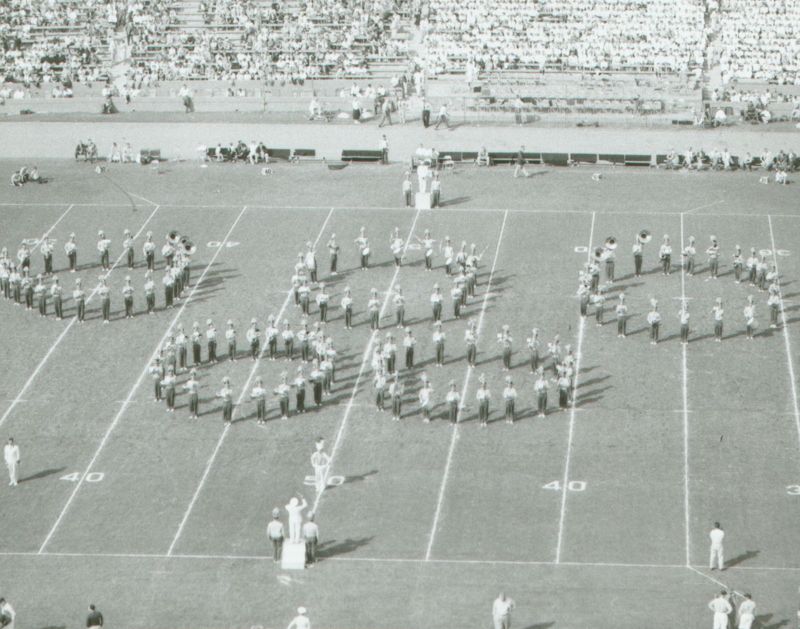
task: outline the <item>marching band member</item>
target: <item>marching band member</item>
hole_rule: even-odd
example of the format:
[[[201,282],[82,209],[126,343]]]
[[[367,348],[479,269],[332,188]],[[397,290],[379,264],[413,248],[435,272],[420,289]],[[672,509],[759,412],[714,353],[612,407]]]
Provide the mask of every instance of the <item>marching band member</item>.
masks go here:
[[[85,318],[85,291],[81,288],[82,280],[78,277],[76,280],[76,286],[72,295],[76,305],[77,318],[78,322],[84,322]]]
[[[180,301],[183,287],[182,278],[182,273],[180,266],[179,257],[176,257],[173,262],[173,265],[168,269],[173,279],[173,297],[175,301]]]
[[[425,372],[421,376],[422,384],[419,393],[419,400],[422,411],[424,422],[429,424],[430,420],[430,414],[432,403],[431,397],[433,392],[431,385]]]
[[[442,325],[441,321],[434,322],[434,331],[432,335],[432,339],[435,349],[437,367],[441,367],[444,365],[445,343],[446,336],[442,329]]]
[[[134,314],[133,307],[133,297],[134,289],[132,285],[130,276],[125,276],[125,284],[122,289],[123,298],[125,309],[125,318],[133,318]]]
[[[470,253],[467,257],[466,263],[468,268],[473,268],[475,277],[474,280],[474,285],[472,288],[471,296],[474,296],[474,287],[478,285],[478,279],[477,281],[478,271],[478,267],[481,260],[483,256],[483,251],[479,256],[477,253],[477,247],[475,243],[472,243],[470,249]]]
[[[461,270],[466,264],[467,259],[468,255],[467,250],[467,241],[462,241],[460,250],[456,255],[456,262]]]
[[[182,389],[188,392],[189,400],[189,419],[199,419],[199,390],[200,384],[197,378],[197,371],[193,367],[190,372],[190,379],[183,385]]]
[[[278,396],[281,416],[281,420],[287,420],[289,417],[289,399],[290,387],[287,383],[288,376],[286,372],[282,372],[280,376],[281,378],[281,383],[274,391],[274,395]]]
[[[694,272],[696,260],[695,236],[690,236],[687,244],[682,253],[682,255],[685,259],[684,269],[686,275],[690,277],[694,275]]]
[[[310,315],[310,292],[311,290],[308,282],[308,278],[303,277],[300,285],[298,289],[299,298],[302,314],[306,316]]]
[[[431,182],[431,207],[435,208],[440,206],[441,190],[441,183],[438,172],[433,172],[433,178]]]
[[[306,244],[307,250],[304,258],[306,269],[312,282],[317,282],[317,264],[313,242],[309,241]]]
[[[77,264],[77,245],[75,241],[76,237],[74,233],[71,233],[68,241],[65,245],[65,251],[68,257],[69,263],[70,272],[72,273],[76,272]]]
[[[628,307],[625,303],[626,294],[622,293],[619,296],[619,302],[616,308],[618,338],[626,338],[626,329],[628,314]]]
[[[297,254],[298,259],[294,266],[294,270],[296,274],[306,275],[305,255],[302,251]]]
[[[101,276],[98,291],[101,301],[102,317],[103,315],[104,324],[110,323],[110,290],[107,284],[106,276]]]
[[[155,304],[155,296],[156,288],[155,283],[152,278],[152,271],[148,270],[145,275],[144,291],[146,300],[148,314],[154,314]]]
[[[422,239],[417,238],[421,243],[425,253],[425,265],[426,271],[432,271],[432,263],[434,255],[434,245],[436,242],[431,236],[430,229],[425,229]]]
[[[199,322],[194,322],[191,336],[193,355],[193,365],[196,366],[202,364],[202,343],[203,335],[200,330],[200,326]]]
[[[712,309],[715,321],[715,342],[721,342],[723,333],[723,319],[724,311],[722,307],[722,299],[718,297],[715,301],[715,305]]]
[[[147,270],[152,272],[155,268],[155,244],[152,240],[152,232],[148,230],[147,234],[147,238],[143,246],[143,255],[145,256],[146,262]]]
[[[414,365],[414,348],[416,344],[416,339],[413,337],[411,328],[409,327],[405,329],[406,335],[403,340],[403,345],[405,349],[405,364],[407,369],[413,369]]]
[[[660,314],[658,312],[658,304],[657,300],[653,298],[651,301],[652,310],[647,316],[647,321],[650,327],[650,341],[651,345],[657,345],[659,338],[659,330],[661,318]]]
[[[460,296],[461,307],[466,307],[467,303],[468,291],[468,279],[467,279],[464,266],[461,266],[459,273],[454,280],[455,285],[461,290],[461,298]]]
[[[124,231],[123,248],[126,253],[126,257],[127,263],[128,268],[133,269],[134,267],[134,254],[133,245],[134,243],[133,238],[129,229],[125,229]]]
[[[750,285],[751,286],[756,286],[758,260],[759,261],[755,248],[751,248],[750,255],[747,260],[747,267]]]
[[[222,413],[223,421],[230,423],[232,422],[233,405],[233,392],[231,386],[231,379],[228,375],[222,379],[223,387],[215,396],[222,399]]]
[[[166,402],[167,412],[170,413],[174,412],[175,404],[175,389],[177,378],[176,378],[173,366],[168,366],[166,373],[160,384]]]
[[[592,293],[596,293],[599,289],[600,273],[600,267],[596,258],[590,261],[588,267],[588,271],[591,278],[591,282],[590,289]]]
[[[52,284],[50,289],[50,293],[53,298],[56,320],[63,320],[63,305],[62,296],[63,290],[60,284],[57,276],[53,276],[52,280]]]
[[[544,368],[540,366],[537,370],[537,379],[534,385],[534,390],[537,400],[538,417],[543,418],[545,417],[547,408],[547,400],[549,385],[549,383],[544,375]]]
[[[267,341],[269,361],[273,361],[277,360],[277,350],[279,330],[275,324],[275,318],[273,314],[268,317],[267,328],[265,332]]]
[[[512,344],[513,340],[510,333],[510,329],[508,325],[503,325],[502,331],[498,336],[497,342],[501,345],[502,351],[503,371],[508,371],[511,369],[512,349]]]
[[[717,238],[711,235],[711,244],[706,252],[709,257],[709,265],[710,277],[706,281],[709,279],[717,279],[719,263],[719,244]]]
[[[207,340],[208,358],[209,362],[216,363],[218,359],[216,354],[217,344],[217,336],[216,329],[211,319],[208,319],[206,325],[206,331],[205,335]]]
[[[503,392],[503,396],[505,403],[505,418],[507,423],[513,424],[515,420],[515,404],[517,396],[517,392],[514,386],[512,377],[510,375],[505,377],[506,386]]]
[[[526,341],[530,356],[531,373],[535,373],[539,366],[540,357],[539,354],[540,343],[539,338],[539,332],[538,328],[533,328],[531,337],[529,337]]]
[[[42,244],[40,246],[40,250],[43,256],[44,264],[44,273],[48,275],[53,273],[53,268],[52,264],[53,258],[52,256],[54,248],[48,236],[44,236]]]
[[[776,329],[778,326],[781,302],[779,290],[777,284],[772,284],[769,289],[769,295],[767,303],[770,309],[771,329]]]
[[[9,280],[11,263],[7,255],[7,249],[4,247],[0,253],[0,290],[2,291],[4,299],[10,299],[11,296]]]
[[[98,239],[97,247],[100,257],[100,264],[102,269],[106,271],[110,270],[109,251],[111,240],[106,238],[104,233],[101,229],[98,233],[99,241]]]
[[[558,375],[558,370],[557,368],[560,363],[560,355],[561,351],[560,342],[560,337],[557,333],[551,343],[548,343],[548,354],[551,360],[551,366],[555,375]]]
[[[177,333],[169,338],[172,343],[172,351],[175,353],[176,357],[173,361],[176,365],[176,373],[181,373],[187,369],[188,342],[188,338],[185,333],[184,326],[179,322],[176,328]]]
[[[458,422],[458,415],[460,399],[460,395],[457,391],[455,382],[451,380],[449,384],[449,390],[446,396],[446,402],[448,406],[448,414],[451,427],[455,427]]]
[[[344,296],[340,303],[341,307],[344,312],[345,326],[344,324],[345,329],[352,329],[353,301],[350,288],[349,286],[345,287]]]
[[[607,247],[603,253],[602,257],[605,261],[605,265],[606,279],[608,283],[613,283],[615,278],[615,253],[613,249]]]
[[[454,259],[454,249],[451,244],[449,236],[445,236],[444,244],[441,251],[445,259],[445,272],[448,277],[452,274],[451,270]]]
[[[386,384],[386,379],[383,368],[380,367],[373,378],[373,385],[375,389],[375,397],[376,407],[378,411],[383,412],[384,410],[384,399]]]
[[[285,353],[285,361],[293,361],[293,354],[294,334],[291,328],[289,321],[284,321],[284,329],[282,333],[282,338],[284,343]]]
[[[430,298],[432,306],[432,314],[434,322],[441,321],[442,304],[443,300],[438,283],[434,283],[433,292]]]
[[[477,350],[477,324],[474,320],[469,322],[468,328],[465,331],[464,340],[467,350],[467,360],[469,368],[474,368],[476,364]]]
[[[15,264],[11,263],[9,267],[9,287],[10,293],[13,297],[15,305],[21,305],[21,283],[22,279],[18,270]]]
[[[741,283],[742,271],[744,263],[744,259],[741,252],[741,246],[737,244],[735,247],[735,251],[733,255],[733,268],[736,285],[737,284]]]
[[[330,272],[332,276],[336,276],[337,274],[338,255],[340,250],[340,248],[336,242],[336,234],[332,233],[331,237],[327,245],[330,257]]]
[[[174,279],[170,271],[169,267],[165,268],[165,273],[162,279],[162,283],[164,287],[165,299],[165,306],[168,310],[173,308],[173,299]]]
[[[638,233],[634,244],[632,247],[632,251],[634,258],[634,265],[635,269],[634,273],[634,277],[641,277],[642,273],[643,253],[643,243],[640,241]]]
[[[236,333],[233,321],[228,319],[227,324],[228,328],[225,332],[225,337],[227,342],[228,356],[228,361],[235,361],[236,357]]]
[[[562,370],[557,380],[557,386],[559,394],[559,410],[565,410],[569,407],[570,401],[570,395],[572,388],[572,383],[571,379],[564,370]]]
[[[412,199],[413,195],[413,185],[410,179],[411,175],[411,172],[406,172],[404,178],[402,186],[403,193],[405,200],[405,207],[409,208],[413,207]]]
[[[23,274],[25,270],[29,270],[30,266],[30,251],[25,241],[23,241],[17,255],[18,263],[18,267],[22,270]]]
[[[299,414],[305,413],[306,380],[304,374],[304,368],[301,363],[297,370],[295,379],[291,382],[291,387],[295,389],[296,405],[296,412]]]
[[[319,318],[320,322],[325,323],[327,322],[327,314],[330,295],[325,292],[325,283],[319,283],[319,292],[317,295],[315,300],[319,309]]]
[[[378,295],[377,289],[373,288],[371,290],[371,296],[367,306],[370,317],[370,329],[374,331],[380,329],[380,316],[381,304]]]
[[[29,274],[29,268],[23,268],[23,276],[21,282],[21,288],[23,295],[26,309],[31,310],[33,309],[33,298],[34,292],[33,281]]]
[[[580,313],[580,317],[588,317],[588,307],[590,300],[591,295],[589,287],[585,283],[581,283],[578,290],[577,294],[579,299]]]
[[[301,360],[308,363],[311,359],[310,348],[310,333],[307,321],[303,319],[300,324],[300,328],[296,334],[296,338],[300,346]]]
[[[453,307],[454,317],[459,320],[460,317],[460,313],[462,302],[464,295],[463,289],[460,283],[456,283],[451,290],[451,296],[453,300]]]
[[[47,287],[43,283],[42,275],[38,273],[37,278],[38,282],[34,289],[34,291],[37,301],[38,309],[41,317],[46,317],[47,301]]]
[[[480,426],[484,427],[488,425],[488,417],[490,413],[490,405],[491,395],[485,375],[481,374],[479,378],[480,385],[476,393],[476,398],[478,406]]]
[[[304,268],[295,271],[292,277],[292,288],[294,296],[294,305],[299,307],[300,303],[300,288],[303,284],[303,281],[305,277],[304,272]]]
[[[757,276],[756,283],[759,288],[759,290],[763,291],[767,290],[768,286],[767,281],[767,277],[768,264],[766,260],[766,256],[762,255],[759,260],[757,267]]]
[[[371,365],[371,369],[375,372],[384,367],[383,346],[379,342],[376,343],[370,365]]]
[[[162,248],[162,255],[165,259],[165,263],[167,268],[171,267],[173,265],[173,261],[176,251],[175,249],[169,240],[169,236],[168,235],[166,244]]]
[[[404,391],[404,385],[399,380],[399,373],[395,372],[393,381],[389,388],[389,393],[392,404],[392,417],[394,421],[399,421],[402,414],[402,398]]]
[[[257,319],[253,318],[251,321],[251,325],[246,334],[246,339],[249,343],[250,347],[251,357],[253,361],[258,360],[260,352],[260,333],[257,324]]]
[[[256,378],[255,385],[250,393],[250,398],[256,402],[256,412],[258,425],[263,426],[266,424],[266,391],[263,385],[263,380],[260,376]]]
[[[747,300],[748,302],[744,309],[743,313],[746,323],[747,340],[753,340],[755,330],[757,326],[755,319],[755,314],[754,297],[749,294]]]
[[[170,334],[167,339],[161,353],[165,354],[165,367],[172,367],[175,371],[177,367],[177,358],[175,342],[175,338],[173,334]]]
[[[402,260],[404,248],[404,240],[400,235],[399,228],[395,227],[392,235],[390,238],[390,248],[394,258],[395,263],[395,267],[400,267]]]
[[[160,402],[162,398],[161,393],[161,383],[164,377],[165,373],[160,355],[156,355],[149,369],[149,372],[154,383],[154,402]]]
[[[768,285],[771,285],[777,282],[779,275],[777,270],[777,266],[773,261],[770,271],[767,273],[765,278]]]
[[[690,330],[689,326],[690,314],[688,311],[688,302],[684,300],[678,313],[678,317],[680,325],[680,334],[682,344],[689,344],[689,336]]]
[[[386,341],[383,346],[383,355],[386,366],[386,370],[388,374],[392,374],[396,372],[396,359],[397,345],[395,344],[393,335],[391,332],[387,332],[386,337]]]
[[[660,248],[659,255],[662,267],[662,274],[666,276],[670,274],[671,266],[671,260],[672,248],[669,242],[669,236],[665,234],[663,243]]]
[[[603,295],[603,288],[604,287],[600,286],[597,293],[591,297],[592,299],[595,310],[596,326],[601,328],[603,324],[605,298]]]
[[[398,284],[395,288],[395,294],[393,298],[393,304],[395,309],[396,319],[396,324],[398,328],[404,327],[405,305],[405,297],[400,286]]]
[[[181,283],[183,288],[188,288],[190,283],[191,269],[191,253],[185,250],[179,259],[179,267],[181,271]]]
[[[369,264],[369,255],[370,251],[369,246],[369,240],[366,235],[365,227],[361,227],[359,237],[355,239],[355,242],[360,254],[360,265],[362,270],[368,270]]]
[[[329,370],[327,374],[328,378],[328,391],[330,394],[332,382],[335,382],[336,364],[336,360],[338,356],[338,353],[333,346],[333,339],[329,337],[326,339],[324,352],[325,360],[330,366]]]

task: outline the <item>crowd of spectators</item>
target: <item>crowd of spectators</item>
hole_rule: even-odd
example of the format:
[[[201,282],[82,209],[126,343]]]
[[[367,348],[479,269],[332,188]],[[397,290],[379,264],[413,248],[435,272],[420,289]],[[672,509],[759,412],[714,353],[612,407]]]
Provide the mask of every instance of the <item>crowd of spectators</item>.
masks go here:
[[[466,67],[467,71],[526,68],[543,69],[548,66],[579,70],[652,69],[658,71],[689,71],[703,64],[706,46],[705,5],[692,0],[674,0],[658,2],[642,2],[638,0],[546,0],[534,3],[515,0],[436,0],[421,20],[426,36],[429,70],[435,73],[447,72],[456,67]]]

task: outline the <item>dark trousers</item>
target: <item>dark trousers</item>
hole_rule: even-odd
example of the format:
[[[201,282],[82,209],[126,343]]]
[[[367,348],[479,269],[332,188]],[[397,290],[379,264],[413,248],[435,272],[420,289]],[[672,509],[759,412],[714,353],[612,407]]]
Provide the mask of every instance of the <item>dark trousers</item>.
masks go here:
[[[148,253],[146,256],[147,269],[151,271],[155,270],[154,269],[154,263],[155,257],[154,253]]]
[[[322,402],[323,384],[321,380],[314,382],[313,387],[313,392],[315,405],[319,406]]]
[[[436,365],[444,365],[444,345],[439,343],[436,347]]]
[[[269,339],[268,342],[269,358],[272,360],[276,359],[277,355],[277,338],[275,337]]]
[[[208,342],[207,346],[208,348],[209,361],[214,363],[217,359],[216,354],[216,342],[217,341],[213,340]]]
[[[47,300],[45,294],[39,297],[38,305],[39,311],[41,316],[46,316],[47,312]]]
[[[433,305],[433,320],[436,321],[441,321],[441,314],[442,308],[441,303],[438,303]]]
[[[78,321],[85,321],[85,300],[81,300],[76,303]]]
[[[337,273],[338,254],[332,254],[330,260],[330,272],[332,273]]]
[[[415,348],[411,347],[406,348],[405,359],[406,368],[411,370],[414,366],[414,349]]]
[[[125,317],[134,317],[133,308],[133,297],[127,297],[124,299],[125,309]]]
[[[260,342],[261,341],[257,340],[255,342],[251,342],[251,356],[254,361],[258,358],[260,351]]]
[[[320,303],[319,306],[319,311],[320,321],[324,323],[325,322],[327,322],[327,316],[328,304],[326,303]]]
[[[266,421],[266,401],[260,398],[257,402],[257,419],[260,424]]]
[[[192,347],[193,349],[193,365],[197,365],[202,363],[201,350],[201,343],[193,343]]]
[[[223,402],[223,407],[222,411],[223,417],[223,421],[228,422],[232,422],[232,416],[233,404],[231,400],[227,400]]]
[[[345,327],[349,329],[352,328],[352,308],[346,308],[345,311]]]
[[[542,415],[546,414],[547,404],[547,393],[540,393],[537,398],[537,402],[538,414]]]
[[[104,321],[110,321],[110,299],[106,298],[101,301],[102,311]]]
[[[634,257],[635,269],[635,276],[640,276],[642,272],[642,267],[643,257],[640,255],[635,255]]]
[[[305,392],[306,394],[305,388],[301,388],[296,391],[296,411],[299,413],[305,413],[305,407],[304,403],[305,401]]]
[[[476,364],[477,346],[472,344],[471,344],[467,346],[467,357],[468,365],[473,366]]]
[[[127,249],[127,264],[128,268],[134,268],[134,252],[132,248]]]
[[[62,297],[58,296],[54,298],[54,302],[55,314],[57,319],[63,319],[62,301]]]
[[[147,312],[150,313],[154,312],[155,306],[155,293],[146,293]]]
[[[197,393],[191,393],[189,399],[189,411],[192,416],[199,416],[199,398]]]
[[[282,554],[282,549],[284,538],[282,537],[277,539],[271,539],[273,547],[273,557],[275,562],[280,562]]]
[[[44,260],[45,274],[51,274],[52,272],[52,254],[51,254],[44,257]]]
[[[430,124],[430,110],[423,110],[422,113],[422,122],[424,127],[427,128]]]
[[[306,560],[307,564],[312,564],[316,562],[316,552],[318,540],[315,538],[308,538],[305,540],[306,556]]]
[[[379,325],[379,313],[378,311],[375,311],[371,312],[371,330],[378,330],[380,326]]]
[[[78,253],[74,252],[70,254],[68,254],[69,264],[70,271],[75,271],[77,266],[77,254]]]
[[[617,321],[618,335],[626,336],[626,317],[619,317]]]

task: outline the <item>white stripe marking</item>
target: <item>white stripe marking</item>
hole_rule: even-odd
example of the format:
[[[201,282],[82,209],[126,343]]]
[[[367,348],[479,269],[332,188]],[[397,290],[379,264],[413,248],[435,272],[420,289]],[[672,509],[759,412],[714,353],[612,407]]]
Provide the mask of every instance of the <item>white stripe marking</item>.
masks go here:
[[[686,344],[682,343],[682,387],[683,409],[684,467],[685,537],[686,566],[690,567],[691,563],[690,534],[690,510],[689,487],[689,421],[688,398],[688,349]],[[685,282],[686,270],[681,268],[681,294],[682,304],[686,304],[685,289]],[[682,213],[680,218],[681,236],[681,248],[684,244],[684,219]]]
[[[575,369],[574,395],[571,406],[565,466],[562,487],[562,498],[555,563],[560,563],[564,529],[567,496],[569,492],[567,488],[569,481],[569,473],[571,458],[571,452],[575,419],[575,406],[578,396],[578,388],[580,368],[582,356],[582,345],[584,334],[586,317],[580,316]],[[592,211],[592,217],[587,257],[587,261],[591,260],[592,252],[592,245],[595,223],[596,213]]]
[[[430,561],[432,551],[438,526],[445,493],[458,434],[458,422],[452,430],[453,431],[438,499],[425,557],[425,561]],[[505,211],[502,223],[495,254],[487,285],[487,290],[484,297],[477,327],[477,334],[479,339],[488,300],[491,293],[491,285],[500,251],[508,214]],[[471,374],[474,369],[468,368],[461,394],[461,406],[465,404],[465,397]]]

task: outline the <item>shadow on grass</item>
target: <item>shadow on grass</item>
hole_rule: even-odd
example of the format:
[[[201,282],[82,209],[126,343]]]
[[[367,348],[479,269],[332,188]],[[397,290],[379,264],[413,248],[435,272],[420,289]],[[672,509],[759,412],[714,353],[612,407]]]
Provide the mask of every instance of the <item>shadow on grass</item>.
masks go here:
[[[360,538],[355,539],[349,538],[339,542],[335,540],[324,542],[317,547],[317,557],[321,559],[334,557],[350,553],[368,544],[374,539],[374,535],[370,537]]]
[[[22,483],[43,478],[62,472],[66,469],[65,467],[57,468],[58,469],[53,468],[41,471],[23,478],[19,479],[18,483]]]
[[[555,625],[555,621],[551,621],[549,622],[541,623],[533,625],[528,625],[530,626],[523,628],[526,629],[549,629],[549,628],[554,626]]]
[[[440,205],[442,207],[448,207],[465,203],[470,201],[473,198],[469,196],[461,196],[463,197],[458,197],[441,202]]]
[[[788,625],[790,621],[787,619],[782,619],[770,624],[768,624],[775,615],[770,613],[756,616],[754,626],[760,627],[762,629],[779,629]]]
[[[726,569],[740,564],[758,556],[761,551],[755,550],[749,550],[737,556],[732,558],[725,562],[725,567]]]
[[[365,481],[365,479],[378,473],[378,469],[374,469],[370,471],[362,474],[346,476],[344,482],[346,484]]]

